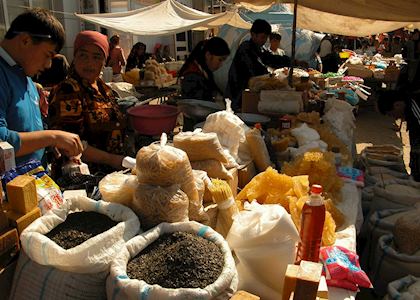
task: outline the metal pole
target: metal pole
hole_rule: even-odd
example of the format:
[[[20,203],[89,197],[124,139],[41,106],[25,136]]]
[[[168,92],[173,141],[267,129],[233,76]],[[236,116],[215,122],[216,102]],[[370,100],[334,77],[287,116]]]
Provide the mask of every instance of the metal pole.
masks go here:
[[[293,77],[293,68],[295,64],[296,44],[296,30],[297,16],[297,12],[298,0],[294,0],[294,6],[293,19],[292,38],[292,50],[291,65],[289,73],[288,81],[290,86],[292,85]]]

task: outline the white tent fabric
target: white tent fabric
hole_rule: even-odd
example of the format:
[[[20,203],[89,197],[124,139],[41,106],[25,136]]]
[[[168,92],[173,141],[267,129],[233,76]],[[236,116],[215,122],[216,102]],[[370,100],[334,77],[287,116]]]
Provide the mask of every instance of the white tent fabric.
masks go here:
[[[125,12],[117,13],[89,14],[74,14],[78,17],[86,21],[94,23],[103,27],[132,34],[146,36],[165,35],[174,34],[190,30],[202,30],[228,24],[232,26],[245,29],[249,29],[251,25],[242,19],[237,13],[232,11],[216,14],[209,14],[186,6],[179,3],[174,0],[166,0],[166,1],[140,9]]]
[[[298,28],[329,33],[352,36],[364,36],[392,31],[404,27],[418,28],[420,23],[415,23],[410,20],[416,20],[411,12],[407,13],[412,9],[416,9],[420,12],[420,1],[412,2],[414,1],[394,1],[398,4],[398,8],[394,10],[395,4],[389,4],[387,0],[357,0],[335,1],[331,2],[326,0],[321,1],[299,0],[298,4],[297,23]],[[249,2],[240,0],[239,4],[253,11],[262,11],[275,2],[270,0],[260,0]],[[385,12],[379,18],[376,12],[358,14],[359,9],[363,11],[367,9],[374,10],[378,11]],[[353,3],[352,9],[345,11],[338,8],[348,7],[347,2]],[[404,20],[400,15],[405,13],[407,14]],[[391,19],[395,21],[385,21],[382,19]],[[289,0],[285,0],[281,2],[294,2]],[[354,17],[360,15],[366,18]],[[420,14],[416,14],[419,21]],[[293,11],[293,5],[291,5],[291,11]],[[330,6],[324,4],[329,2]],[[370,19],[365,17],[370,15]],[[353,17],[348,15],[354,14]]]
[[[388,21],[405,22],[407,23],[420,22],[420,0],[321,0],[298,0],[298,5],[303,6],[318,11],[344,16],[366,19]],[[258,10],[266,8],[275,3],[293,3],[293,0],[237,0],[233,1],[251,9]],[[318,22],[318,17],[313,20]]]

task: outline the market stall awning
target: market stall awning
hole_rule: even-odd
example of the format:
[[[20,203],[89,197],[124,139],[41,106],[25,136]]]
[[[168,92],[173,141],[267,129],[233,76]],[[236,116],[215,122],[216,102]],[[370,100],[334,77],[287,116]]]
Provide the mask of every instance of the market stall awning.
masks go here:
[[[174,34],[190,30],[203,30],[220,26],[226,24],[236,27],[246,29],[250,28],[251,24],[243,20],[236,12],[232,11],[215,14],[209,14],[183,5],[174,0],[165,0],[167,1],[139,9],[125,12],[115,13],[89,14],[74,14],[78,17],[86,21],[111,29],[132,34],[146,36]]]
[[[302,6],[318,11],[344,16],[366,19],[387,21],[408,22],[420,22],[420,1],[416,0],[321,0],[299,0],[297,5]],[[275,3],[294,3],[294,0],[235,0],[234,2],[255,10],[263,10]],[[313,21],[317,22],[319,18],[314,18]]]
[[[324,1],[302,0],[298,0],[297,26],[298,28],[330,33],[353,36],[364,36],[392,31],[401,28],[406,27],[419,28],[420,13],[413,13],[413,10],[420,11],[420,1],[399,1],[377,0],[368,1],[362,0],[338,1],[322,0]],[[252,11],[263,11],[275,3],[290,3],[294,1],[288,0],[279,1],[265,0],[249,1],[238,0],[236,3]]]

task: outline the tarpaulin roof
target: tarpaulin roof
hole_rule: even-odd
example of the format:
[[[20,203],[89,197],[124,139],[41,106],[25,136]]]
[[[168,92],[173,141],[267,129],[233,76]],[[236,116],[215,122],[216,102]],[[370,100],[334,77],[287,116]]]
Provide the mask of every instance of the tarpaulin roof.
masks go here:
[[[312,0],[298,0],[297,27],[317,31],[354,36],[363,36],[391,31],[411,25],[415,28],[420,26],[420,1],[416,0],[347,0],[343,1],[337,0],[324,0],[320,1]],[[235,2],[253,11],[263,11],[275,3],[293,3],[293,0],[272,1],[274,0],[237,0]]]
[[[249,29],[252,25],[244,21],[235,11],[230,11],[217,14],[210,14],[188,7],[173,0],[166,0],[166,1],[140,9],[125,12],[94,14],[74,14],[78,17],[86,21],[94,23],[103,27],[143,36],[163,35],[174,34],[190,30],[203,30],[227,24],[238,28]]]

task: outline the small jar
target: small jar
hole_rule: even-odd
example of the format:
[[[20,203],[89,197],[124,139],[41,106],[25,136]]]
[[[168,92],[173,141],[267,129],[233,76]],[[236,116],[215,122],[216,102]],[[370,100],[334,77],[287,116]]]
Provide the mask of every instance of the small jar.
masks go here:
[[[280,129],[282,130],[287,129],[291,129],[291,120],[288,116],[284,116],[279,119],[280,123]]]

